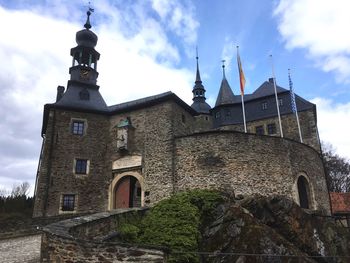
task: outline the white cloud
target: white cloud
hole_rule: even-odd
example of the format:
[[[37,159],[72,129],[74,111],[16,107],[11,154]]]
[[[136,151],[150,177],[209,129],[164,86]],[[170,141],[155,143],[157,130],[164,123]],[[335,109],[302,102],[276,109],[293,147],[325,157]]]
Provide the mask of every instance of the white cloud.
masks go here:
[[[345,157],[350,160],[350,139],[348,131],[350,130],[350,122],[347,120],[350,120],[350,102],[342,104],[340,103],[336,103],[331,100],[318,97],[311,101],[317,105],[318,126],[321,140],[326,142],[330,142],[336,148],[336,152],[341,156]]]
[[[185,43],[191,45],[195,43],[197,39],[197,34],[196,30],[199,26],[199,22],[194,18],[194,8],[193,4],[189,1],[185,1],[181,2],[176,0],[151,0],[153,9],[155,10],[160,17],[165,27],[175,32],[178,37],[183,38]]]
[[[56,96],[56,86],[65,85],[69,77],[68,70],[71,65],[70,48],[75,46],[75,33],[82,28],[84,21],[72,22],[76,17],[76,11],[72,17],[63,11],[71,3],[64,0],[54,2],[54,4],[60,3],[60,8],[52,9],[51,3],[43,6],[34,7],[29,10],[8,10],[0,6],[0,24],[4,25],[0,42],[0,92],[0,131],[2,135],[0,141],[0,188],[11,188],[13,184],[27,179],[33,186],[41,143],[40,135],[43,105],[54,101]],[[100,90],[108,105],[114,104],[171,90],[187,102],[191,103],[191,90],[193,82],[193,73],[186,69],[177,67],[180,60],[179,47],[170,40],[160,21],[149,15],[150,6],[145,6],[138,4],[127,7],[114,6],[105,1],[99,1],[94,8],[99,10],[98,15],[93,14],[91,18],[93,26],[92,30],[98,35],[99,41],[96,48],[102,55],[98,65]],[[166,29],[176,31],[178,35],[185,36],[189,31],[197,29],[191,25],[183,32],[178,31],[177,27]],[[181,14],[177,21],[171,22],[180,25],[187,21],[189,14]],[[183,42],[186,46],[189,40],[185,37]],[[65,20],[60,19],[61,13]],[[197,24],[192,18],[191,23]]]
[[[231,71],[231,66],[232,68],[231,62],[233,58],[237,51],[236,52],[236,47],[234,46],[234,42],[228,36],[227,38],[226,36],[224,45],[223,47],[221,56],[224,61],[225,59],[225,66],[227,71]]]
[[[335,72],[337,82],[350,83],[350,35],[346,34],[350,20],[349,12],[350,8],[350,1],[346,0],[335,0],[331,1],[325,0],[280,0],[274,11],[275,16],[277,16],[279,21],[278,29],[283,38],[286,43],[287,48],[293,49],[296,48],[303,48],[307,50],[310,57],[315,61],[315,65],[319,67],[326,72]]]

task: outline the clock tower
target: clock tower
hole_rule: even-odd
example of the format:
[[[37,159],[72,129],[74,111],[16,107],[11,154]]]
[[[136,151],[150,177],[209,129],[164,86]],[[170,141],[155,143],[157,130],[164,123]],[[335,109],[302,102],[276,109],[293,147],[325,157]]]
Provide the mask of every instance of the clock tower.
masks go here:
[[[71,49],[71,55],[73,58],[72,62],[72,66],[69,71],[71,76],[70,81],[76,81],[91,85],[96,85],[96,81],[98,76],[97,67],[97,62],[99,59],[100,55],[95,49],[97,42],[98,38],[96,34],[89,29],[91,29],[90,18],[91,12],[90,9],[87,13],[87,20],[84,26],[86,29],[81,30],[76,33],[76,40],[77,46]]]
[[[77,46],[71,49],[70,54],[72,57],[72,65],[69,70],[70,76],[70,80],[68,81],[66,93],[61,85],[58,89],[56,105],[60,107],[67,107],[82,110],[107,111],[107,106],[99,91],[99,87],[97,84],[97,79],[99,74],[97,71],[97,63],[101,55],[95,50],[98,38],[96,34],[91,31],[90,16],[93,9],[89,8],[87,12],[87,19],[83,29],[76,33],[76,40]]]

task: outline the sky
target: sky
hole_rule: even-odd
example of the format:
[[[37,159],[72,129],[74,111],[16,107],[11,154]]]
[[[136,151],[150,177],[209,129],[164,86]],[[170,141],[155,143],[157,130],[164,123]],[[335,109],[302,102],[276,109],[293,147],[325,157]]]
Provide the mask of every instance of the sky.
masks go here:
[[[317,120],[321,140],[333,145],[339,155],[350,159],[350,59],[350,36],[348,32],[350,0],[220,0],[216,1],[188,0],[96,0],[91,2],[94,12],[91,17],[92,29],[99,37],[96,50],[102,54],[98,64],[100,92],[109,105],[170,91],[175,93],[190,105],[192,101],[192,90],[195,78],[196,57],[196,46],[198,46],[200,72],[206,91],[207,102],[214,107],[222,76],[222,59],[226,61],[226,76],[234,93],[239,95],[239,83],[236,59],[236,45],[240,47],[240,55],[246,79],[246,93],[251,93],[272,76],[272,62],[274,66],[277,84],[288,89],[288,67],[291,71],[295,93],[317,105]],[[67,0],[0,0],[0,180],[0,190],[9,190],[15,185],[25,181],[30,182],[32,194],[40,153],[43,104],[55,102],[57,85],[66,86],[69,76],[68,70],[71,65],[70,48],[75,47],[75,33],[83,28],[89,1]]]

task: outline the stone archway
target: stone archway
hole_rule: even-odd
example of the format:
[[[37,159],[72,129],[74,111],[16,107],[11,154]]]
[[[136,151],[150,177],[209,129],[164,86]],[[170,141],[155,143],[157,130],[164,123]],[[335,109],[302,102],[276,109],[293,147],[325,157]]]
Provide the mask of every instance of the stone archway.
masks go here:
[[[304,176],[299,176],[298,180],[297,181],[297,185],[299,200],[300,207],[303,208],[309,209],[310,207],[310,193],[308,181],[306,180]]]
[[[116,175],[110,186],[109,195],[109,209],[125,208],[138,207],[142,207],[144,204],[144,186],[143,177],[139,173],[135,172],[127,172]]]
[[[317,204],[314,193],[313,186],[311,183],[309,178],[306,173],[302,172],[303,173],[299,173],[295,180],[295,182],[293,188],[293,193],[294,199],[298,204],[301,208],[310,209],[316,209],[317,205]]]
[[[125,208],[140,207],[141,205],[141,188],[140,184],[136,178],[132,176],[125,176],[119,180],[114,189],[114,207],[112,208]]]

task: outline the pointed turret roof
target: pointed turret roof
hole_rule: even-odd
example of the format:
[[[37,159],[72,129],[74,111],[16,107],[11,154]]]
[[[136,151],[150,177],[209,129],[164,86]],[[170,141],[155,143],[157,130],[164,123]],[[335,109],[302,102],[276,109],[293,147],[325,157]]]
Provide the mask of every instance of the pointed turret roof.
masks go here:
[[[235,99],[234,93],[233,92],[226,78],[225,73],[225,66],[224,63],[222,67],[223,69],[223,77],[220,88],[219,92],[215,105],[215,107],[226,104],[230,104],[234,103]]]
[[[196,67],[197,65],[196,73],[196,79],[195,84],[193,88],[193,104],[190,106],[194,109],[199,113],[209,114],[211,107],[206,103],[205,92],[206,91],[202,83],[200,75],[198,59],[198,52],[197,50],[196,59]]]

